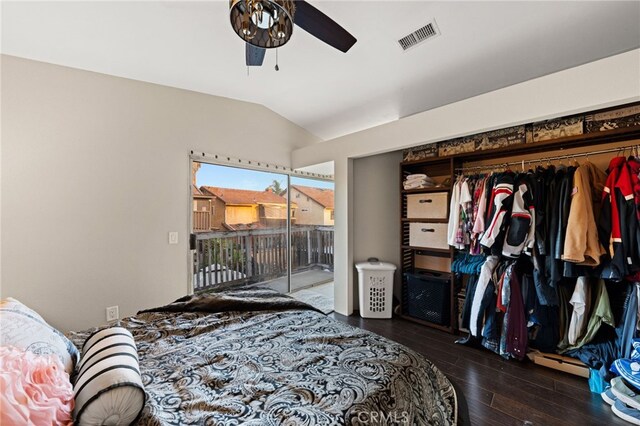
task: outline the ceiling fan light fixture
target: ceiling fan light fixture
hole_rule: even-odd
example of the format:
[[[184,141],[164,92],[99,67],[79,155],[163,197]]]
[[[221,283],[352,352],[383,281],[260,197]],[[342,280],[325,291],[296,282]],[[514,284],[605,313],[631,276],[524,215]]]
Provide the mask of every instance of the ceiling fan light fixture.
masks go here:
[[[230,19],[232,27],[238,36],[249,44],[265,49],[281,47],[289,41],[293,30],[293,20],[295,12],[295,2],[291,0],[230,0]]]

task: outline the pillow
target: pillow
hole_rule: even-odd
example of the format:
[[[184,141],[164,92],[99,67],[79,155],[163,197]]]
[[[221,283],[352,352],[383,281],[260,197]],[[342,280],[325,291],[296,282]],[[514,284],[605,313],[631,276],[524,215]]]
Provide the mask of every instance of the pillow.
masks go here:
[[[12,347],[0,347],[0,424],[9,425],[72,425],[72,414],[74,403],[72,385],[59,357],[55,355],[37,355],[32,352]]]
[[[79,369],[74,387],[75,399],[75,420],[77,425],[113,425],[130,424],[136,421],[142,411],[145,401],[145,394],[139,369],[137,351],[133,337],[129,331],[122,327],[113,327],[97,331],[85,341]]]
[[[15,299],[8,298],[0,301],[0,345],[5,346],[12,346],[41,355],[54,354],[59,357],[67,374],[71,374],[80,354],[74,344],[60,332],[51,326],[37,313]]]

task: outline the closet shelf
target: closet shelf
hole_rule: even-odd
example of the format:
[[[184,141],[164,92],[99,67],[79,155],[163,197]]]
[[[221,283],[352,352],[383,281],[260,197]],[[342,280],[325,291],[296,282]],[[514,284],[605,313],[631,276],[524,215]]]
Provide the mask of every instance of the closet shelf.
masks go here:
[[[451,250],[447,249],[432,248],[426,247],[417,247],[406,245],[402,245],[402,249],[409,250],[415,250],[432,252],[437,253],[444,253],[449,254]]]
[[[436,187],[426,188],[416,189],[402,190],[403,195],[404,194],[418,194],[423,193],[444,192],[448,192],[452,189],[451,188],[450,186],[444,186],[440,187]]]
[[[453,273],[449,271],[435,270],[437,269],[423,268],[417,267],[413,269],[416,271],[421,271],[428,272],[441,275],[444,276],[451,276],[452,274]]]
[[[402,222],[413,223],[448,223],[448,219],[446,218],[432,218],[434,219],[426,218],[402,218],[401,220]]]

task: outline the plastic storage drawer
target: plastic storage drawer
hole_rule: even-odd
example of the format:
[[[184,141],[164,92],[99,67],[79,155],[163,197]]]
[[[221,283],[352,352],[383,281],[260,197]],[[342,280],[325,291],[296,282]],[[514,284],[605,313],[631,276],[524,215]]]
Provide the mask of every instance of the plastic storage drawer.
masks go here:
[[[406,273],[403,291],[403,313],[411,317],[441,325],[450,325],[451,317],[450,294],[451,288],[449,276],[438,276],[434,274],[426,273]]]

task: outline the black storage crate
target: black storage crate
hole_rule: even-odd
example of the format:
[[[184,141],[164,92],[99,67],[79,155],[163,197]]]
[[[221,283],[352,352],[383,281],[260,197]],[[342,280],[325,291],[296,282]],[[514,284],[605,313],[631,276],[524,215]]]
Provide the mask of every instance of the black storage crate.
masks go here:
[[[450,293],[451,289],[449,276],[439,276],[434,273],[405,273],[405,279],[403,283],[403,299],[402,303],[403,313],[411,317],[441,325],[450,326]]]

